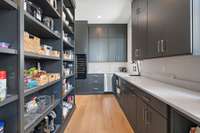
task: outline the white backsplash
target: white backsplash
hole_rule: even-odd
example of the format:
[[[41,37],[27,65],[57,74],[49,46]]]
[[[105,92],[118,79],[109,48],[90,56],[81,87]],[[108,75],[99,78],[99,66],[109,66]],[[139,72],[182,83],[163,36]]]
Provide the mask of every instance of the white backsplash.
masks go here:
[[[141,73],[142,75],[148,77],[158,80],[168,83],[172,84],[186,88],[198,91],[200,91],[200,57],[196,56],[178,56],[174,57],[162,58],[146,60],[142,61],[141,70],[142,70]]]
[[[126,67],[127,65],[127,63],[125,62],[103,62],[99,63],[88,63],[88,73],[108,73],[119,72],[119,67]]]

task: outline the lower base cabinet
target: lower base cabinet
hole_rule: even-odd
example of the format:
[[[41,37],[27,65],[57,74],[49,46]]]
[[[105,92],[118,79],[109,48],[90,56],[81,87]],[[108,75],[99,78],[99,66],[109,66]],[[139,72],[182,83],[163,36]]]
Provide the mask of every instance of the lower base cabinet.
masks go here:
[[[167,130],[167,119],[166,119],[159,114],[154,110],[152,108],[148,108],[147,115],[147,133],[168,133]]]
[[[137,109],[136,107],[137,111],[137,121],[136,126],[137,124],[136,133],[147,133],[146,122],[145,123],[146,119],[147,110],[147,106],[139,97],[137,100]]]
[[[152,97],[148,98],[150,101],[146,100],[147,98],[143,98],[147,96],[148,95],[144,93],[140,91],[140,92],[137,91],[139,91],[136,87],[121,79],[119,79],[120,81],[119,86],[114,90],[118,90],[116,93],[117,99],[129,122],[133,129],[134,129],[135,133],[168,133],[167,119],[167,118],[161,115],[158,110],[162,107],[164,103],[158,104],[156,104],[159,102],[155,100],[156,99]],[[159,107],[157,109],[153,109],[152,105],[156,105],[155,107]]]
[[[115,93],[118,101],[127,118],[135,133],[189,133],[191,128],[191,127],[195,127],[200,126],[200,123],[199,123],[185,115],[177,111],[173,108],[169,106],[161,101],[150,95],[126,81],[115,75],[114,74],[113,82],[113,86],[116,93]]]
[[[136,108],[137,106],[137,97],[135,93],[130,90],[128,96],[127,100],[128,98],[127,106],[128,104],[128,109],[127,113],[128,111],[128,116],[127,117],[129,121],[129,122],[134,130],[136,130],[137,118],[136,120],[137,112]]]

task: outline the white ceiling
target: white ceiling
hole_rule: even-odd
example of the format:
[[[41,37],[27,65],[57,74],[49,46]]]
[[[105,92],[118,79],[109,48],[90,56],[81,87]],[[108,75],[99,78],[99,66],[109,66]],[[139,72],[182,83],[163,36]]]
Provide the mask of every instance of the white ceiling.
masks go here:
[[[88,20],[89,23],[128,23],[128,21],[130,17],[131,11],[131,0],[76,0],[76,20]],[[98,16],[101,16],[101,18],[98,18]]]

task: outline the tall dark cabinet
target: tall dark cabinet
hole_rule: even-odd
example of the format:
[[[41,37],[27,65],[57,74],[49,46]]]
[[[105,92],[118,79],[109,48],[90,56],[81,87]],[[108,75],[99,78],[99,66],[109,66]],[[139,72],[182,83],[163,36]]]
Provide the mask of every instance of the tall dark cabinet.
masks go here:
[[[75,53],[78,54],[88,54],[88,22],[86,21],[75,21],[75,40],[76,46]]]
[[[191,36],[192,34],[191,30],[192,14],[192,2],[189,0],[185,0],[181,1],[177,0],[133,0],[132,5],[132,44],[133,48],[132,52],[133,56],[133,60],[141,59],[145,59],[159,57],[173,56],[178,55],[191,54],[192,50],[191,45],[192,40]]]

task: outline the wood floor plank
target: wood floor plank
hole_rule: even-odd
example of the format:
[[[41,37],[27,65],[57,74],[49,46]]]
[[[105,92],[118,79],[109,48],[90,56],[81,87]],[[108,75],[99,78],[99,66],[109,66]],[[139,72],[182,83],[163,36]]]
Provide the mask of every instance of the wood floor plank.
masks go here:
[[[134,133],[118,103],[113,95],[83,95],[79,96],[76,96],[76,101],[77,107],[68,125],[65,130],[65,133]]]

